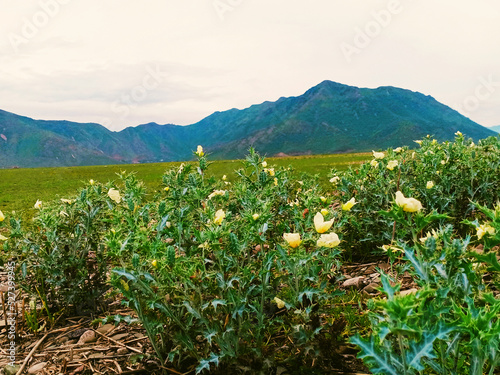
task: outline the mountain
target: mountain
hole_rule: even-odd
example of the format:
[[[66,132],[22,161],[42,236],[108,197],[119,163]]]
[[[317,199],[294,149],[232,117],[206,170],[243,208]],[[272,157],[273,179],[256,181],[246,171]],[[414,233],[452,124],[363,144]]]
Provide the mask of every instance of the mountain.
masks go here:
[[[193,151],[199,143],[216,159],[242,158],[251,147],[268,156],[279,154],[297,155],[302,154],[320,154],[370,150],[405,145],[413,145],[414,140],[430,134],[441,141],[453,139],[457,130],[477,140],[497,133],[474,122],[429,96],[403,89],[388,86],[375,89],[359,88],[329,81],[325,81],[296,97],[281,98],[274,102],[265,102],[242,110],[234,109],[213,114],[192,125],[182,126],[151,123],[127,128],[119,132],[113,132],[98,124],[35,120],[0,110],[0,167],[32,167],[107,164],[191,160]]]
[[[495,131],[496,133],[500,133],[500,125],[497,126],[489,127],[489,129]]]

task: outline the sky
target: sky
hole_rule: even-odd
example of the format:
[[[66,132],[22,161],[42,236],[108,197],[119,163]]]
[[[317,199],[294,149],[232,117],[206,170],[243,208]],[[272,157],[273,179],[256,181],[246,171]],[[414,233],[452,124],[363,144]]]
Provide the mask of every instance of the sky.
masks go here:
[[[484,126],[500,125],[500,2],[495,0],[291,0],[105,0],[0,0],[0,109],[37,119],[97,122],[115,131],[149,122],[184,125],[195,123],[214,112],[236,108],[240,109],[282,97],[297,96],[325,80],[361,87],[396,86],[429,95]]]

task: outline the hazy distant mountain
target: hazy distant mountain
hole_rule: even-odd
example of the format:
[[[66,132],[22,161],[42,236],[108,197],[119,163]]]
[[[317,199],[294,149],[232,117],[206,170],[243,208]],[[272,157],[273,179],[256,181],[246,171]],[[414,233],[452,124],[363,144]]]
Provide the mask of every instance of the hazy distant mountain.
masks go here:
[[[375,89],[358,88],[325,80],[299,97],[281,98],[275,102],[265,102],[242,110],[234,109],[215,113],[192,125],[182,126],[151,123],[125,129],[119,132],[113,132],[97,124],[84,124],[65,121],[42,121],[20,116],[0,110],[0,167],[19,166],[24,167],[81,165],[186,160],[192,159],[192,152],[199,143],[215,158],[222,159],[243,157],[251,145],[263,154],[270,156],[282,153],[290,155],[366,151],[404,145],[415,145],[412,141],[430,134],[440,140],[453,139],[457,130],[475,139],[485,138],[496,133],[474,122],[429,96],[403,89],[391,87],[382,87]]]
[[[496,126],[490,127],[488,129],[492,130],[498,133],[500,133],[500,125]]]

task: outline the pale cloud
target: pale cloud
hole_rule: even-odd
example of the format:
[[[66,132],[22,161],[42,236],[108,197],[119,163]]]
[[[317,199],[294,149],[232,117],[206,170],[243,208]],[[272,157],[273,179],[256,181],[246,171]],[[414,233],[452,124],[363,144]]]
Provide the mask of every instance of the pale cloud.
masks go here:
[[[129,0],[88,1],[60,0],[28,0],[21,2],[0,0],[3,11],[0,18],[0,108],[31,117],[103,123],[114,130],[147,122],[186,124],[194,123],[213,112],[245,107],[284,96],[297,96],[325,79],[362,87],[395,86],[421,92],[465,113],[470,118],[484,125],[500,125],[500,71],[500,50],[496,48],[500,40],[497,23],[500,15],[500,3],[489,1],[472,2],[463,0],[386,0],[317,0],[310,2],[295,0],[253,1],[203,0],[151,0],[145,3]],[[464,108],[464,101],[474,103],[473,97],[482,78],[494,77],[488,93],[483,88],[474,110]],[[357,50],[347,57],[345,46],[349,46]]]

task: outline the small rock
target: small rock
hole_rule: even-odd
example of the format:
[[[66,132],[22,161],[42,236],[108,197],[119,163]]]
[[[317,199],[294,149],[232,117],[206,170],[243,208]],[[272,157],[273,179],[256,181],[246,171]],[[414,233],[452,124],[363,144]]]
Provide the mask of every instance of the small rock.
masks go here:
[[[413,294],[417,292],[419,290],[415,288],[411,288],[411,289],[401,291],[400,294],[402,296],[408,295],[409,294]]]
[[[125,355],[129,353],[129,350],[127,348],[123,347],[117,349],[117,354],[120,355]]]
[[[36,364],[28,369],[28,374],[35,374],[44,369],[47,364],[47,362],[43,362]]]
[[[81,336],[77,344],[78,345],[84,345],[85,343],[92,342],[96,340],[96,335],[94,331],[92,330],[86,330]]]
[[[4,374],[7,375],[14,375],[19,371],[20,367],[20,365],[16,365],[12,366],[10,365],[6,365],[3,370]]]
[[[66,336],[61,337],[59,340],[58,338],[58,343],[61,344],[65,343],[70,339]]]
[[[114,340],[118,341],[128,336],[128,333],[119,333],[121,334],[117,334],[111,337],[110,338]]]
[[[115,327],[114,324],[105,324],[97,329],[97,333],[98,332],[105,335],[106,334],[112,330]]]
[[[363,292],[364,291],[371,294],[373,293],[377,293],[379,292],[378,289],[380,286],[379,284],[375,283],[370,283],[370,284],[363,288]]]
[[[342,285],[342,287],[345,288],[353,287],[359,289],[361,289],[364,285],[364,284],[363,280],[365,279],[364,276],[359,276],[346,280]]]

